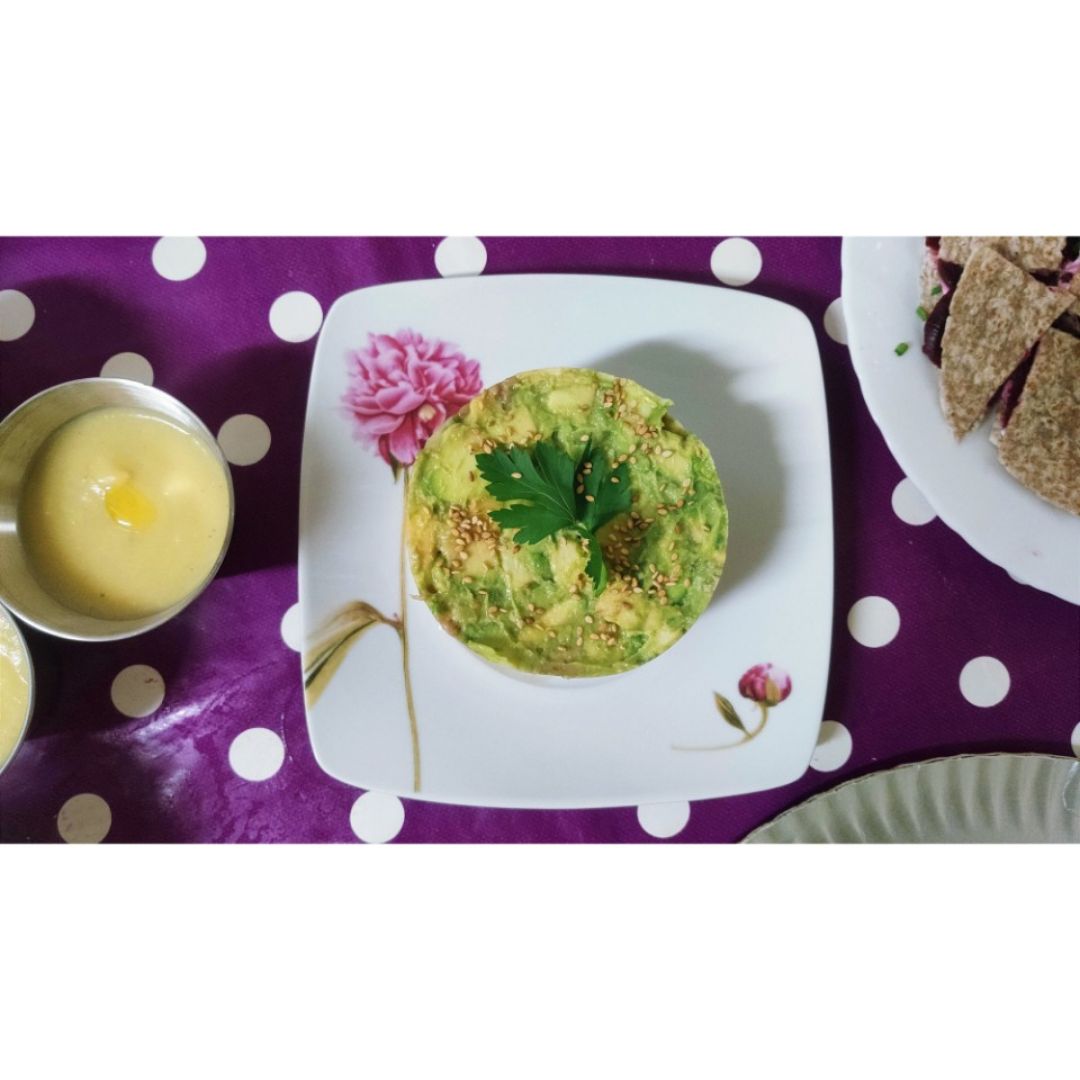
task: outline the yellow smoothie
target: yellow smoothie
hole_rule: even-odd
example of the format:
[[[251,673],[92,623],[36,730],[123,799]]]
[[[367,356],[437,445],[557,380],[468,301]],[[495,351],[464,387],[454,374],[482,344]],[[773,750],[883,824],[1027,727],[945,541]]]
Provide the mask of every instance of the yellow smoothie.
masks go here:
[[[29,676],[28,661],[14,627],[5,613],[0,610],[0,769],[8,761],[23,730],[29,703]]]
[[[68,608],[100,618],[121,619],[146,617],[183,600],[202,584],[218,559],[228,529],[229,487],[225,468],[205,443],[167,418],[132,407],[103,407],[74,418],[55,431],[36,454],[21,491],[18,527],[32,569],[42,587]]]

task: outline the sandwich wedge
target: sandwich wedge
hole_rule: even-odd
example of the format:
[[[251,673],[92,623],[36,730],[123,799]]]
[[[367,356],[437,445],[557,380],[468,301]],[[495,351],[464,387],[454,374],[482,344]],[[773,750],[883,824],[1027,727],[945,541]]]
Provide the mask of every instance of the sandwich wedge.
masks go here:
[[[950,237],[942,236],[938,249],[938,258],[945,262],[965,266],[980,247],[988,247],[1026,271],[1056,271],[1061,266],[1066,240],[1065,236],[1049,237],[1022,236],[1018,237]]]
[[[998,456],[1005,468],[1019,481],[1044,499],[1074,514],[1080,515],[1080,339],[1057,330],[1050,330],[1039,343],[1017,404],[1006,418],[998,440]]]
[[[999,390],[1052,325],[1076,299],[1076,293],[1046,286],[989,246],[981,243],[970,255],[951,298],[941,346],[941,407],[957,439],[964,437],[982,420]],[[1073,288],[1080,284],[1080,279],[1074,279]]]

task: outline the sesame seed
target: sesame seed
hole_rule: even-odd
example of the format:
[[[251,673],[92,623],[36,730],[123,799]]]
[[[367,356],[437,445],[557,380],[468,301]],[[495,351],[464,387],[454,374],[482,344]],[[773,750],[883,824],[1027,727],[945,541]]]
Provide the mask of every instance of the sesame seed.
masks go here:
[[[578,494],[582,494],[584,492],[584,488],[583,484],[579,484],[576,489],[576,493]]]
[[[516,471],[511,473],[512,478],[517,479],[522,479],[522,474]]]
[[[616,476],[612,476],[609,481],[614,484],[618,484],[620,483],[620,479]]]
[[[673,456],[673,451],[669,449],[661,451],[661,456],[664,458],[669,458]]]
[[[584,443],[588,442],[589,438],[588,434],[583,434],[580,438],[580,442]]]
[[[489,616],[493,617],[498,614],[498,608],[494,606],[490,606],[488,610]]]
[[[595,501],[595,497],[590,494],[586,494],[585,498],[587,502],[591,503]]]
[[[584,622],[587,624],[593,624],[594,620],[592,615],[586,614],[584,617]]]
[[[666,516],[668,512],[666,507],[661,506],[657,508],[657,513],[661,516]]]
[[[557,635],[555,630],[549,630],[547,636],[552,639],[556,638]]]
[[[473,579],[468,576],[464,576],[462,579],[464,583],[468,585],[473,583]]]
[[[691,582],[689,578],[685,578],[683,582],[683,586],[686,588],[690,588]]]
[[[637,463],[636,458],[635,456],[630,456],[628,460],[631,465],[632,463],[632,465]]]

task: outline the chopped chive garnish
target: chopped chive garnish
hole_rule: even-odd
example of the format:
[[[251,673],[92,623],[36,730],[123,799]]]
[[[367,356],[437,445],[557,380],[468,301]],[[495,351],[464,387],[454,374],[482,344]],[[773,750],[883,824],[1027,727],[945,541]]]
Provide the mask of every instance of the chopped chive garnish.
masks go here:
[[[927,321],[929,314],[925,308],[920,305],[916,310],[916,313],[922,321]]]
[[[941,285],[935,285],[931,290],[931,295],[936,296],[941,294],[943,290]]]
[[[906,342],[902,342],[896,346],[894,351],[897,356],[903,356],[907,352],[909,348],[909,344]]]

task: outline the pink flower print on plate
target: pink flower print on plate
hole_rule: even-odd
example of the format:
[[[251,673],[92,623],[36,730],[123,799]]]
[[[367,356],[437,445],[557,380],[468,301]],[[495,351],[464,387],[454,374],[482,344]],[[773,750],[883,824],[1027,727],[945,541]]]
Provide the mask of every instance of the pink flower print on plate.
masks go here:
[[[394,335],[369,333],[367,345],[355,351],[350,358],[350,386],[342,400],[353,420],[355,437],[373,448],[393,468],[410,465],[435,430],[482,389],[479,362],[467,358],[455,345],[436,339],[428,339],[414,330],[404,329]]]

